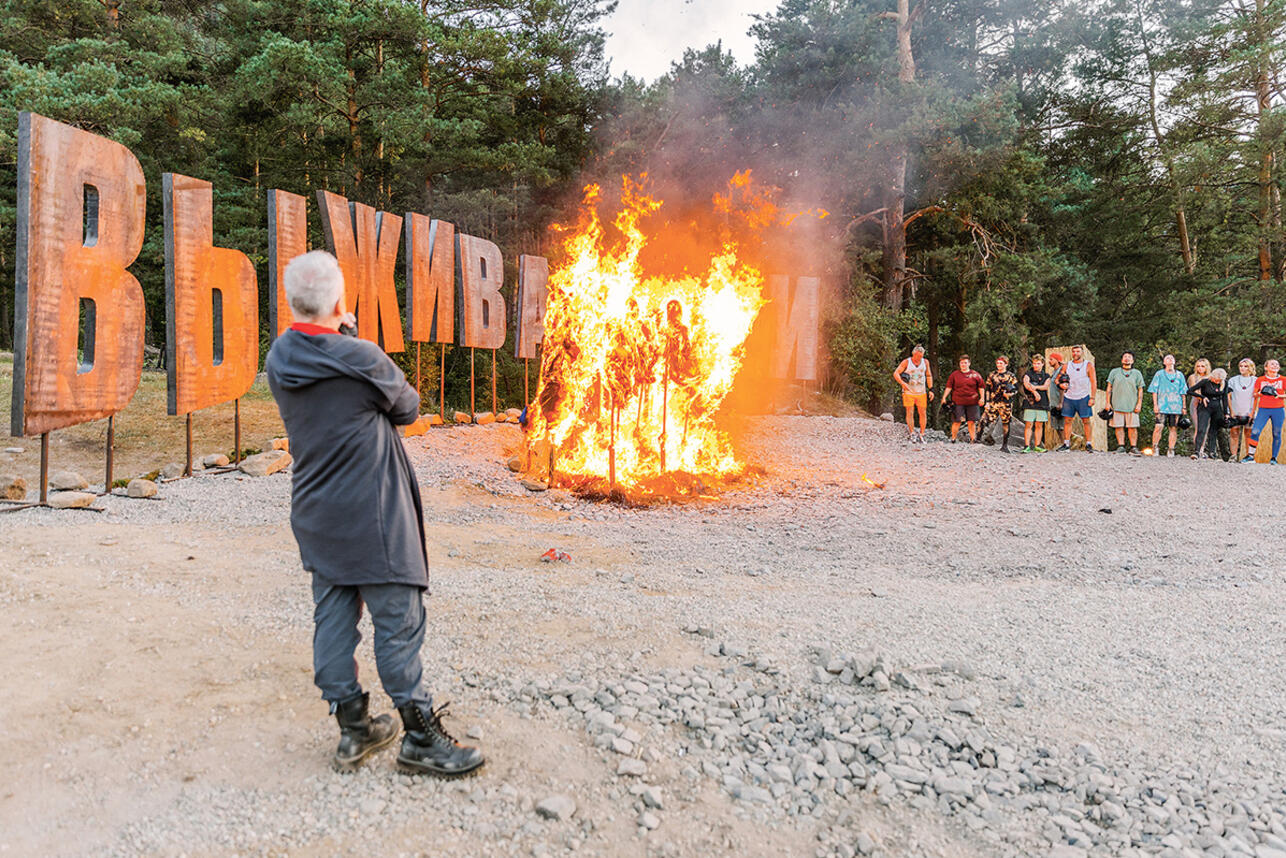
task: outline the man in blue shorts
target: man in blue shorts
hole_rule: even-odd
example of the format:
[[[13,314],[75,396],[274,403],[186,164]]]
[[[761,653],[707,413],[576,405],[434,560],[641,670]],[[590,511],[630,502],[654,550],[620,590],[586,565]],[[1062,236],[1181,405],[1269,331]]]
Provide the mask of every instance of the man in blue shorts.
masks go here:
[[[1067,384],[1064,394],[1061,412],[1064,424],[1062,445],[1057,449],[1061,452],[1070,450],[1070,438],[1075,417],[1081,418],[1086,441],[1086,451],[1092,453],[1091,435],[1088,422],[1093,412],[1092,406],[1094,401],[1096,389],[1096,374],[1093,362],[1084,357],[1084,348],[1078,345],[1071,348],[1072,356],[1059,375],[1066,376]]]

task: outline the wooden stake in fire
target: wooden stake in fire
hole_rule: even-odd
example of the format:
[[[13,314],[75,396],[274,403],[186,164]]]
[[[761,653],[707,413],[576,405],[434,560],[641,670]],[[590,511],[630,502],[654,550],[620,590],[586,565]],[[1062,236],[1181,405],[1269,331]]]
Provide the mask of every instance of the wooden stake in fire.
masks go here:
[[[668,388],[670,373],[670,351],[667,346],[665,361],[663,381],[662,416],[662,427],[660,437],[660,464],[662,473],[666,472],[666,445],[668,430]]]
[[[440,361],[439,392],[440,418],[445,424],[445,344],[440,345]]]
[[[617,418],[618,408],[613,399],[610,414],[609,469],[609,484],[611,489],[615,491],[616,485],[616,444]]]
[[[472,422],[475,418],[476,413],[475,390],[475,369],[476,349],[471,346],[470,353],[470,421]]]
[[[241,429],[240,406],[240,398],[234,399],[234,464],[239,467],[241,460],[242,452]]]
[[[491,361],[491,382],[492,404],[491,414],[494,416],[498,415],[497,388],[497,370],[496,366],[497,350],[492,348]]]

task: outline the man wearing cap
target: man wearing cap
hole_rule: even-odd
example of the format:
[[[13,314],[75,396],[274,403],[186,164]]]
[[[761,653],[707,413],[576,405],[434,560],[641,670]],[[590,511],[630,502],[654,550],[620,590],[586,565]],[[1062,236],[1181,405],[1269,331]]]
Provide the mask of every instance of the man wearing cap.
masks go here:
[[[927,423],[927,403],[933,396],[932,388],[933,384],[932,372],[925,356],[924,346],[915,345],[911,357],[903,360],[893,374],[893,379],[902,387],[902,403],[906,413],[906,422],[910,443],[924,443],[924,435]],[[919,433],[917,437],[914,424],[915,410],[919,408]]]

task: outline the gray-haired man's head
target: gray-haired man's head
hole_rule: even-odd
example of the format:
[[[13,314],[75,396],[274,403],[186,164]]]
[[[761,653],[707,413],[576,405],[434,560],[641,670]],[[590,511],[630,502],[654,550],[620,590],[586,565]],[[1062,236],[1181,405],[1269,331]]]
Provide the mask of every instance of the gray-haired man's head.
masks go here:
[[[296,319],[306,321],[328,318],[332,315],[344,292],[343,275],[335,257],[326,251],[314,250],[296,257],[286,266],[283,277],[286,296],[292,312]]]

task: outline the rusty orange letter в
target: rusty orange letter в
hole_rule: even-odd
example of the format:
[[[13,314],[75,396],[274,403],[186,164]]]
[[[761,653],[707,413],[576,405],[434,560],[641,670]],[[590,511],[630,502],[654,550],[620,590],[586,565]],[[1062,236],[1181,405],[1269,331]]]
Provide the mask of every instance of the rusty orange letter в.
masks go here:
[[[16,280],[16,331],[11,433],[15,435],[34,435],[116,414],[128,404],[140,381],[144,340],[144,296],[138,280],[126,270],[139,254],[143,241],[145,202],[144,174],[138,161],[124,145],[35,114],[23,113],[19,117]],[[85,337],[80,341],[80,313],[85,316]]]

